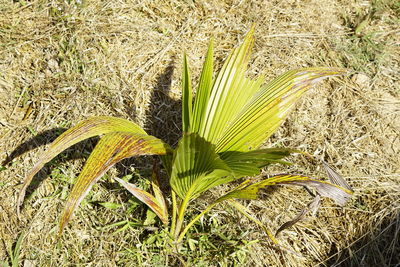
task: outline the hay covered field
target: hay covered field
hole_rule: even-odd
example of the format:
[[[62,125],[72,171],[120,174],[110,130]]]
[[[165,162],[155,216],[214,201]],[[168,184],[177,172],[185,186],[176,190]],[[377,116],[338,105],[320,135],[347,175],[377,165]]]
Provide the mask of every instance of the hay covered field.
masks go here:
[[[10,248],[14,248],[18,237],[23,236],[19,259],[22,266],[238,266],[398,266],[400,259],[400,6],[396,0],[356,1],[345,0],[265,1],[106,1],[86,0],[51,1],[42,0],[22,1],[0,0],[0,263],[11,262]],[[58,242],[57,225],[61,210],[74,181],[97,139],[78,144],[55,159],[42,170],[32,184],[19,221],[15,211],[16,199],[24,176],[52,140],[67,128],[90,116],[109,115],[129,119],[141,125],[147,132],[175,145],[180,135],[180,80],[182,53],[187,52],[195,84],[198,79],[209,39],[214,38],[216,68],[220,67],[230,50],[240,42],[253,23],[256,25],[254,49],[248,73],[250,77],[265,75],[269,80],[290,69],[311,66],[345,67],[353,71],[352,75],[325,80],[308,92],[279,130],[265,145],[297,148],[324,159],[338,170],[356,191],[352,199],[343,209],[326,199],[317,214],[282,232],[278,237],[279,243],[287,249],[276,249],[262,230],[226,205],[218,205],[192,230],[180,254],[169,253],[161,248],[165,242],[158,233],[159,224],[141,227],[146,218],[146,208],[138,203],[111,178],[132,175],[138,185],[145,186],[153,159],[149,157],[123,161],[107,173],[84,200]],[[242,202],[259,219],[274,231],[297,214],[312,198],[301,188],[280,187],[262,192],[258,201]],[[288,159],[294,163],[291,167],[277,166],[267,169],[268,173],[292,172],[326,178],[321,167],[299,156]],[[215,189],[193,205],[191,217],[204,208],[208,199],[226,190],[226,186]]]

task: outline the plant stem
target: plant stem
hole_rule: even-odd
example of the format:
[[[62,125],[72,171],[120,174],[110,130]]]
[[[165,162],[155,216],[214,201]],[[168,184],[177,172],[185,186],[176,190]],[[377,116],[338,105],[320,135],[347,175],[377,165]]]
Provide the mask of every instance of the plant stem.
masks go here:
[[[171,236],[173,236],[175,231],[176,222],[177,206],[176,195],[174,191],[172,190],[171,189],[172,206],[172,219],[170,231]]]
[[[213,208],[214,206],[218,204],[219,203],[214,203],[210,205],[203,211],[192,220],[183,230],[180,234],[178,239],[177,241],[178,243],[182,241],[186,233],[196,221],[200,219],[203,215]]]
[[[278,244],[278,242],[274,236],[266,226],[260,221],[254,217],[247,213],[246,208],[238,202],[232,199],[228,199],[230,200],[227,200],[229,204],[236,208],[236,209],[246,217],[254,222],[260,226],[267,234],[274,244]]]
[[[174,234],[174,239],[176,240],[179,234],[182,227],[183,222],[184,218],[185,211],[187,207],[188,203],[190,199],[189,197],[185,197],[180,204],[176,226]],[[186,195],[189,196],[189,195],[190,194]]]

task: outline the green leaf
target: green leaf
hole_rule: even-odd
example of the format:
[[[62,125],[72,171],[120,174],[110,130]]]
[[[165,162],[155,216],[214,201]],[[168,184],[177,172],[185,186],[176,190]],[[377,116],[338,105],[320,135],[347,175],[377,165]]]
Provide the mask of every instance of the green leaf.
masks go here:
[[[291,110],[298,99],[315,83],[326,77],[344,74],[347,70],[336,68],[306,68],[289,71],[262,87],[261,86],[264,81],[263,77],[253,80],[246,78],[245,74],[254,40],[253,36],[254,28],[252,28],[245,38],[242,45],[234,50],[227,59],[209,90],[212,82],[212,46],[210,45],[204,65],[199,87],[196,96],[193,113],[192,132],[197,133],[208,141],[216,145],[216,152],[233,151],[247,151],[258,148],[267,138],[273,134]],[[184,69],[188,68],[184,60]],[[182,102],[188,102],[184,98]],[[183,114],[187,113],[183,108]],[[184,125],[184,131],[188,128]],[[184,70],[184,74],[189,73]]]
[[[194,103],[193,112],[192,123],[191,121],[192,132],[198,133],[203,122],[204,116],[209,99],[212,86],[213,70],[213,43],[214,42],[210,41],[207,53],[203,67],[199,82],[199,85],[197,90],[195,99]]]
[[[216,144],[216,152],[231,151],[247,151],[257,148],[270,136],[275,132],[289,113],[298,99],[315,83],[327,77],[335,76],[344,74],[347,71],[343,69],[324,67],[318,68],[306,68],[289,71],[270,82],[253,96],[240,111],[228,126],[224,130],[221,134]]]
[[[116,163],[125,158],[142,155],[161,155],[166,154],[169,148],[161,140],[149,135],[125,132],[116,132],[112,133],[109,133],[103,136],[98,143],[89,157],[70,194],[60,220],[60,234],[70,219],[74,211],[82,200],[87,194],[95,182],[110,168]]]
[[[189,247],[191,251],[195,251],[196,250],[196,246],[198,243],[198,241],[194,239],[188,239],[188,241]]]
[[[33,178],[45,164],[67,148],[81,141],[97,135],[105,134],[113,132],[129,132],[141,134],[146,134],[144,130],[134,123],[124,119],[104,116],[93,117],[79,123],[62,134],[51,144],[46,152],[41,156],[39,160],[30,172],[26,176],[23,182],[23,186],[20,191],[17,204],[17,213],[19,217],[19,210],[24,198],[26,190]]]
[[[101,203],[97,203],[104,207],[108,209],[117,209],[121,207],[122,205],[117,203],[109,202],[99,202]]]
[[[235,177],[238,178],[245,176],[253,176],[259,174],[261,168],[273,163],[290,164],[290,163],[280,160],[283,158],[290,155],[292,153],[299,153],[300,151],[292,149],[284,148],[270,148],[268,149],[262,149],[245,152],[235,151],[228,151],[223,153],[222,152],[220,156],[233,172]]]
[[[244,199],[256,199],[259,190],[268,186],[276,185],[281,184],[285,184],[303,186],[310,186],[315,188],[320,195],[333,199],[336,203],[340,205],[344,205],[353,192],[349,190],[331,183],[324,181],[310,178],[310,177],[299,175],[282,174],[280,175],[276,175],[265,179],[259,182],[249,185],[245,187],[241,187],[230,192],[216,200],[216,202],[220,202],[224,200],[235,198]]]
[[[15,246],[14,251],[10,250],[11,261],[12,265],[10,266],[14,267],[18,267],[20,264],[20,259],[21,245],[23,240],[25,236],[25,234],[23,233],[21,233],[20,236],[19,236]]]
[[[155,223],[156,222],[155,218],[156,220],[157,214],[151,209],[147,209],[146,213],[146,217],[144,222],[142,223],[145,225],[151,225]]]
[[[245,104],[260,87],[263,82],[262,77],[254,81],[246,78],[245,73],[254,41],[253,35],[254,29],[253,27],[245,38],[242,45],[234,50],[227,59],[218,74],[213,84],[211,91],[210,96],[208,101],[203,101],[202,108],[206,110],[202,114],[202,118],[196,120],[202,122],[198,130],[199,135],[203,137],[208,141],[215,144],[217,142],[225,128],[230,125],[231,121]]]
[[[183,64],[182,83],[182,124],[183,132],[190,132],[190,123],[192,119],[192,88],[191,83],[190,72],[188,67],[186,54],[184,54]]]
[[[182,199],[186,198],[191,199],[196,197],[203,192],[212,187],[232,180],[233,178],[232,173],[228,166],[223,162],[215,152],[212,144],[193,132],[192,134],[184,134],[183,138],[180,140],[177,148],[174,153],[173,163],[170,183],[173,189]]]
[[[9,259],[11,262],[11,267],[16,267],[20,266],[20,259],[21,245],[25,236],[26,235],[22,232],[19,236],[15,244],[14,250],[12,245],[11,245],[7,248],[8,252]],[[8,260],[3,260],[5,261],[0,261],[0,266],[3,267],[8,267],[10,266]]]

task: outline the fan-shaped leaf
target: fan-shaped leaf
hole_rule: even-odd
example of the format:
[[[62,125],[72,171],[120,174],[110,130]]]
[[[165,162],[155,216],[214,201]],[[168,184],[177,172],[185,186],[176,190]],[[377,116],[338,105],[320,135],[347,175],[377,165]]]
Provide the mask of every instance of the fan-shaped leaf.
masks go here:
[[[199,85],[196,94],[193,110],[193,115],[191,125],[191,131],[197,133],[203,123],[204,116],[209,99],[211,91],[213,79],[213,43],[214,42],[210,41],[207,53],[205,60],[200,78]]]
[[[277,128],[281,124],[292,108],[297,100],[304,94],[311,85],[327,77],[344,74],[347,70],[335,68],[324,68],[308,68],[289,71],[275,79],[255,94],[240,111],[235,118],[222,133],[216,144],[216,152],[231,151],[246,151],[257,148],[270,136],[274,133]]]
[[[299,153],[300,151],[292,149],[284,148],[270,148],[268,149],[262,149],[245,152],[235,151],[228,151],[223,153],[222,152],[220,156],[233,172],[235,177],[237,178],[245,176],[253,176],[259,174],[261,168],[273,163],[288,164],[291,163],[281,160],[281,159],[293,153]]]
[[[90,190],[93,185],[111,166],[125,158],[141,155],[162,155],[167,153],[169,148],[161,140],[146,134],[137,134],[125,132],[115,132],[104,135],[100,140],[89,157],[72,190],[67,201],[65,208],[61,217],[60,228],[60,232],[61,232],[71,217],[74,211],[82,200]]]
[[[182,83],[182,124],[183,132],[189,132],[190,130],[190,123],[192,119],[192,88],[191,83],[190,72],[188,67],[186,54],[184,54],[183,64]]]
[[[230,169],[219,157],[215,152],[212,144],[193,132],[192,134],[185,134],[179,142],[178,146],[174,153],[174,156],[170,183],[175,192],[183,199],[186,197],[190,199],[195,197],[209,188],[232,180],[233,177]]]
[[[17,210],[19,216],[19,210],[24,198],[26,189],[37,172],[48,162],[60,153],[69,147],[81,141],[91,137],[116,131],[137,133],[140,134],[146,134],[144,130],[134,123],[124,119],[105,116],[98,117],[93,117],[79,123],[62,134],[52,143],[33,168],[27,175],[23,183],[23,186],[18,197]]]
[[[208,141],[215,144],[220,137],[224,129],[229,126],[232,120],[251,97],[254,93],[258,91],[264,80],[262,77],[254,81],[245,77],[245,73],[254,41],[253,35],[254,27],[247,35],[240,47],[235,49],[226,60],[222,68],[219,72],[213,84],[210,94],[209,100],[203,102],[206,107],[202,118],[197,120],[201,122],[198,132],[200,136],[204,137]],[[202,87],[196,94],[201,94]]]

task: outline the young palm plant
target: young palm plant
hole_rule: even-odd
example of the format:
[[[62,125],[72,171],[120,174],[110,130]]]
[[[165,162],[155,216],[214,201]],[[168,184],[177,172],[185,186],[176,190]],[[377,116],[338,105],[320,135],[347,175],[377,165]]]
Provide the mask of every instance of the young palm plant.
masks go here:
[[[203,215],[219,203],[226,201],[266,230],[271,239],[275,242],[274,236],[235,199],[256,199],[259,189],[272,185],[287,184],[314,187],[319,195],[331,198],[342,206],[353,191],[331,168],[325,165],[332,183],[300,175],[282,174],[258,179],[250,178],[260,174],[263,168],[273,163],[288,164],[283,158],[293,153],[300,153],[300,151],[286,148],[260,148],[264,141],[274,133],[291,110],[298,99],[315,83],[327,77],[345,74],[345,69],[322,67],[291,70],[264,85],[264,78],[260,77],[254,80],[247,78],[245,74],[253,44],[253,28],[245,38],[241,46],[233,50],[217,75],[213,78],[213,43],[210,42],[195,98],[192,97],[192,87],[186,55],[183,59],[182,92],[182,125],[183,135],[176,148],[172,148],[161,140],[148,134],[136,124],[125,119],[103,116],[90,118],[81,122],[58,137],[52,144],[25,178],[18,200],[18,214],[27,188],[35,174],[50,160],[67,148],[85,139],[95,136],[102,136],[84,166],[73,187],[61,216],[59,232],[62,232],[75,210],[94,184],[115,164],[125,158],[144,155],[160,155],[168,176],[170,188],[168,192],[162,192],[156,173],[153,173],[152,186],[153,195],[119,178],[114,178],[138,199],[143,202],[157,215],[168,230],[172,241],[180,243],[191,226]],[[189,222],[185,222],[185,215],[189,204],[206,191],[217,186],[235,181],[244,177],[248,178],[227,193],[216,198],[208,207]],[[170,202],[166,201],[165,197],[170,197]],[[295,220],[286,225],[292,225]]]

